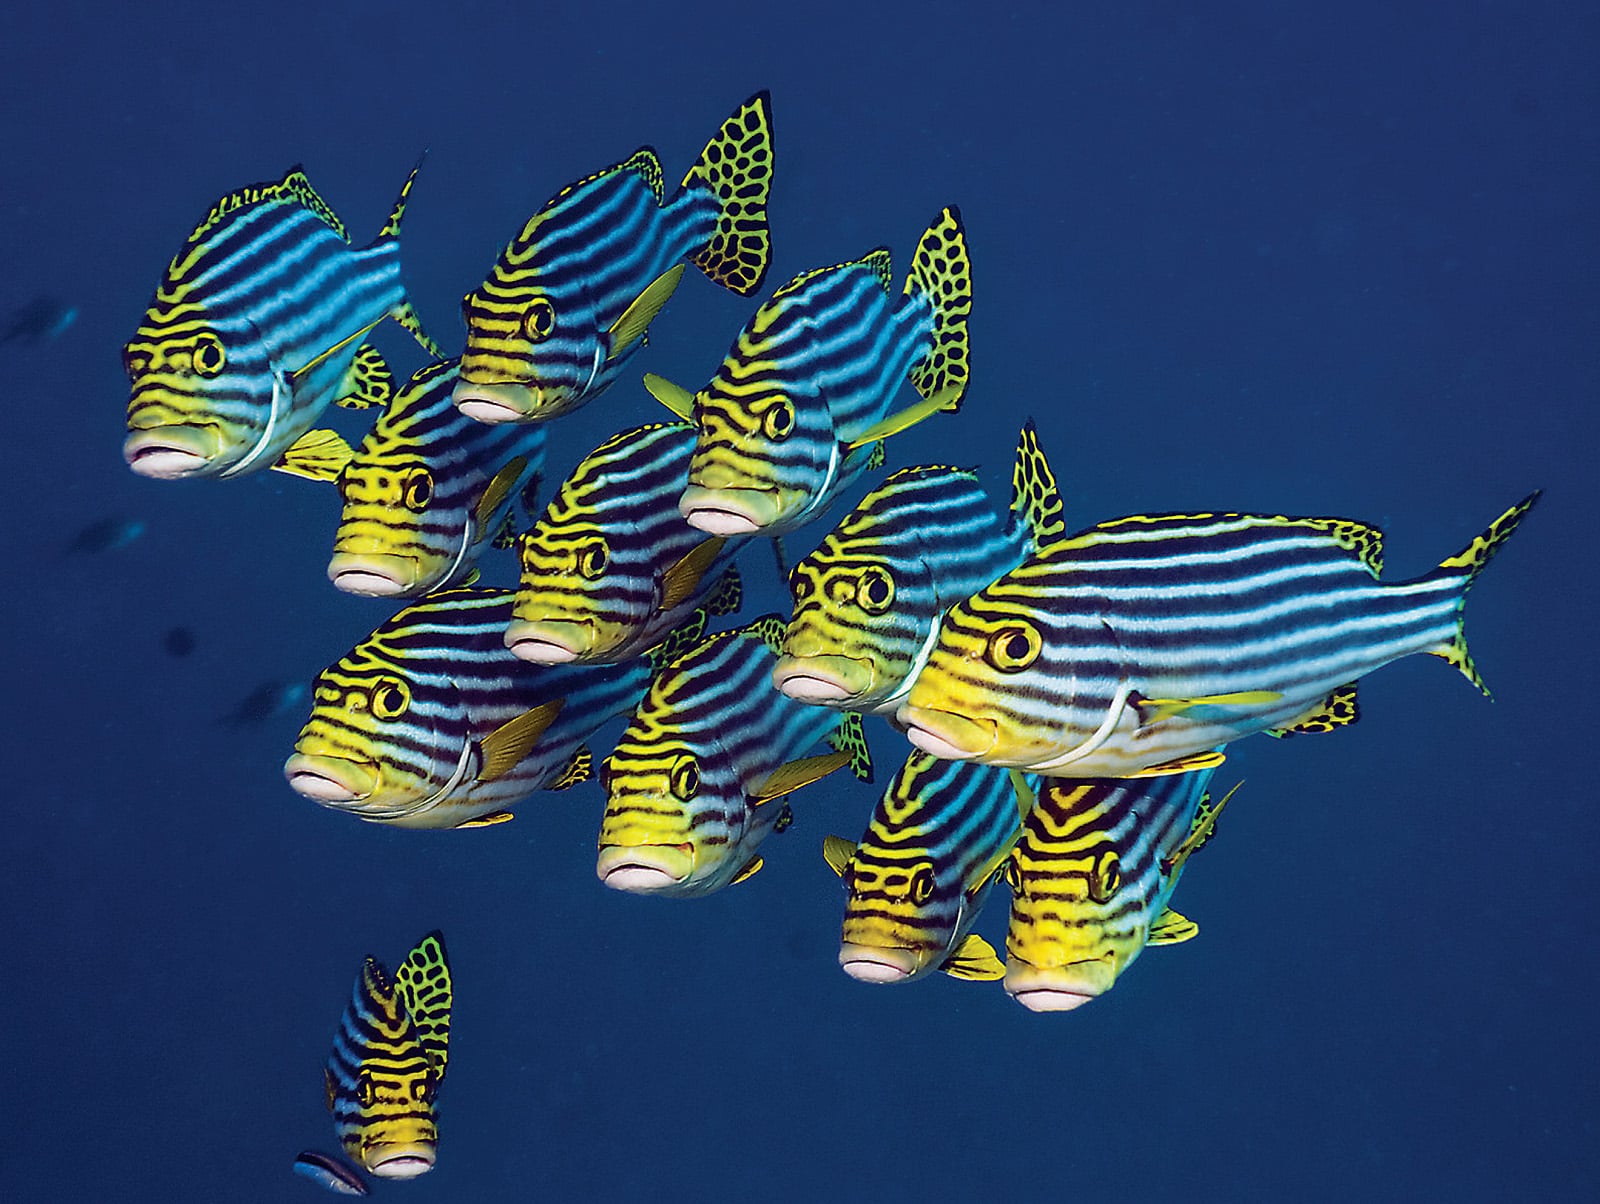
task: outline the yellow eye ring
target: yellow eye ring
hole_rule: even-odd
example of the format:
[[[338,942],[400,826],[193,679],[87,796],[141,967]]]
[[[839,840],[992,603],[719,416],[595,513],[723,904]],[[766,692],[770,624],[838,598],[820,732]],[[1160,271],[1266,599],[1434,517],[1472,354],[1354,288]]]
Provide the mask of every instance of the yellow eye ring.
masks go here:
[[[762,419],[763,430],[768,438],[776,443],[786,439],[793,430],[795,423],[795,413],[793,405],[789,401],[780,399],[766,410]]]
[[[893,576],[886,570],[877,566],[871,566],[862,572],[857,587],[857,599],[860,606],[869,614],[881,614],[888,610],[894,599],[895,592]]]
[[[936,885],[933,871],[930,866],[922,865],[914,872],[910,884],[910,896],[913,903],[919,906],[925,905],[932,899]]]
[[[195,372],[202,377],[216,377],[223,369],[226,362],[226,352],[221,340],[215,333],[204,331],[197,336],[191,355],[191,362]]]
[[[681,800],[686,801],[692,800],[698,793],[700,786],[700,780],[697,763],[693,756],[681,756],[675,763],[669,775],[669,785],[673,794]]]
[[[371,691],[370,707],[373,715],[380,719],[387,720],[398,718],[408,710],[411,700],[411,694],[408,684],[399,678],[382,678]]]
[[[577,565],[580,574],[590,580],[596,580],[602,576],[608,564],[607,546],[601,541],[591,541],[577,556]]]
[[[405,475],[402,491],[402,500],[407,509],[417,512],[425,510],[431,501],[434,485],[431,474],[427,468],[414,468]]]
[[[1097,858],[1088,881],[1088,892],[1090,899],[1097,903],[1104,904],[1110,902],[1122,885],[1120,870],[1120,859],[1115,851],[1107,850]]]
[[[547,339],[556,331],[556,313],[553,305],[547,298],[537,297],[530,301],[523,315],[521,326],[523,335],[531,342],[541,342]]]
[[[1001,628],[991,637],[985,651],[985,657],[994,668],[1008,673],[1021,671],[1034,662],[1042,650],[1042,639],[1036,627],[1028,623],[1019,623]]]

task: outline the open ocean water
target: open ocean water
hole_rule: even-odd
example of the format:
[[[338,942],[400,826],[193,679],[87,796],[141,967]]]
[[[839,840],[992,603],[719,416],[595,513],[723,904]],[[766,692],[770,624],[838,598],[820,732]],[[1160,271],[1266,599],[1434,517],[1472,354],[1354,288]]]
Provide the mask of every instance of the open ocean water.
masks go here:
[[[0,58],[0,312],[52,295],[80,312],[58,336],[3,343],[7,819],[0,849],[4,1140],[0,1200],[316,1201],[319,1190],[289,1172],[297,1150],[334,1147],[321,1067],[363,954],[394,964],[431,927],[447,934],[457,997],[437,1169],[373,1193],[392,1200],[1066,1201],[1123,1196],[1228,1200],[1594,1200],[1600,1187],[1595,999],[1599,812],[1593,744],[1595,569],[1600,17],[1591,3],[849,5],[179,4],[39,4],[9,10]],[[218,722],[264,682],[305,683],[395,609],[333,590],[323,572],[339,504],[333,489],[274,474],[181,484],[136,478],[120,460],[127,386],[118,358],[170,256],[213,199],[298,164],[364,245],[421,149],[429,150],[403,229],[404,273],[425,323],[456,350],[460,303],[530,213],[561,187],[650,143],[675,182],[734,104],[769,87],[777,137],[771,290],[797,272],[891,246],[899,278],[916,236],[943,204],[961,205],[974,258],[973,385],[963,409],[889,441],[890,464],[975,463],[1001,503],[1019,426],[1034,417],[1074,526],[1140,511],[1225,509],[1360,517],[1387,531],[1386,579],[1422,574],[1533,487],[1547,494],[1469,597],[1466,628],[1492,704],[1438,660],[1414,656],[1364,680],[1361,723],[1326,737],[1235,743],[1216,781],[1247,780],[1174,898],[1201,936],[1147,953],[1106,997],[1067,1015],[1032,1015],[991,984],[859,985],[835,965],[842,893],[818,851],[825,832],[856,835],[906,746],[882,723],[869,726],[880,786],[835,778],[800,795],[759,876],[713,897],[681,903],[612,893],[594,878],[599,785],[534,797],[511,825],[460,833],[392,831],[320,809],[289,791],[281,773],[305,703],[247,724]],[[690,273],[622,384],[551,431],[550,481],[614,430],[663,416],[637,375],[703,383],[754,306]],[[746,617],[786,604],[768,557],[745,552]],[[75,533],[106,517],[145,524],[124,546],[68,553]],[[402,379],[421,355],[392,325],[380,342]],[[979,930],[1004,937],[1003,890]],[[486,562],[490,584],[515,581],[507,558]],[[800,555],[832,522],[788,538]]]

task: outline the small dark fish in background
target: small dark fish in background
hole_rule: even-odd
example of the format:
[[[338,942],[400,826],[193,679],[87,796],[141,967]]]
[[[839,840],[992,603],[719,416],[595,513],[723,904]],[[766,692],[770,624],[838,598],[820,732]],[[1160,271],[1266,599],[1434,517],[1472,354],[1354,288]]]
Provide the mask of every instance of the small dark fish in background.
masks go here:
[[[68,543],[66,550],[68,554],[98,554],[117,550],[127,546],[140,537],[147,528],[143,520],[111,516],[94,521],[77,531]]]
[[[196,648],[196,638],[190,629],[182,626],[176,626],[169,629],[162,638],[162,647],[169,655],[180,658],[189,656]]]
[[[269,681],[257,686],[233,711],[219,719],[220,724],[235,727],[251,726],[289,713],[307,700],[308,690],[304,683],[288,683]]]
[[[305,1150],[298,1155],[293,1165],[295,1171],[337,1194],[356,1196],[366,1196],[370,1194],[369,1188],[357,1172],[341,1159],[314,1150]]]
[[[0,344],[17,341],[35,344],[61,336],[75,321],[79,312],[77,308],[48,295],[43,295],[8,314],[0,331]]]

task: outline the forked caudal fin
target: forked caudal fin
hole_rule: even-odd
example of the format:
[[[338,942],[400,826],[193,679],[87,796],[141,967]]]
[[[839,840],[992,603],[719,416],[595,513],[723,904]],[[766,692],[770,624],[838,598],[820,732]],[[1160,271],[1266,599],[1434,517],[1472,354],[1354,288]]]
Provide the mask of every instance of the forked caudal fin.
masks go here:
[[[372,245],[375,248],[391,243],[398,244],[401,224],[406,208],[410,191],[425,158],[425,151],[406,179],[392,208],[387,221]],[[391,313],[398,323],[404,327],[431,357],[442,360],[446,357],[445,352],[425,331],[414,309],[408,293]]]
[[[701,187],[711,192],[719,204],[718,223],[707,244],[690,259],[709,279],[743,296],[751,296],[761,287],[770,261],[771,243],[767,211],[773,168],[773,139],[769,94],[763,90],[748,99],[726,120],[683,180],[682,188]]]

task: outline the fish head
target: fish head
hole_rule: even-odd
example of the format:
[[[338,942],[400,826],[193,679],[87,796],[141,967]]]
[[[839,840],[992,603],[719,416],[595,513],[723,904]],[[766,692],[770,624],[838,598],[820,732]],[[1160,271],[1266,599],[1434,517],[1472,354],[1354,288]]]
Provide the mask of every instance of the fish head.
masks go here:
[[[878,983],[909,982],[934,970],[948,957],[961,932],[964,901],[959,882],[950,879],[930,856],[888,857],[865,840],[840,872],[847,894],[838,961],[845,972],[860,981]]]
[[[636,725],[630,725],[613,753],[602,764],[600,778],[608,799],[600,830],[597,875],[609,887],[630,892],[682,896],[704,894],[729,883],[744,861],[737,855],[746,839],[749,816],[742,786],[728,758],[714,747],[672,739],[637,740]]]
[[[649,566],[639,564],[639,550],[619,542],[616,549],[606,530],[592,521],[552,522],[549,510],[544,519],[518,541],[521,575],[504,644],[517,656],[530,661],[549,664],[603,660],[620,649],[652,613],[653,597]]]
[[[487,423],[544,421],[574,409],[605,385],[600,376],[606,354],[596,305],[586,286],[579,281],[561,289],[549,286],[533,268],[514,264],[504,255],[485,283],[462,300],[468,339],[460,359],[460,379],[454,390],[454,405],[470,418]]]
[[[388,454],[365,444],[341,472],[337,483],[343,506],[327,571],[330,581],[344,592],[373,597],[415,597],[439,587],[461,562],[464,542],[469,538],[467,509],[460,501],[441,498],[434,466],[418,453]]]
[[[267,437],[271,429],[292,406],[292,386],[286,377],[274,372],[265,347],[249,323],[225,324],[212,320],[196,306],[178,316],[157,314],[154,305],[132,340],[123,349],[123,363],[131,385],[123,457],[133,472],[160,480],[221,476],[240,465]]]
[[[780,534],[802,524],[839,474],[843,456],[825,400],[812,391],[778,386],[755,392],[733,390],[720,372],[708,388],[695,395],[693,412],[697,435],[686,486],[677,508],[689,524],[712,535]]]

